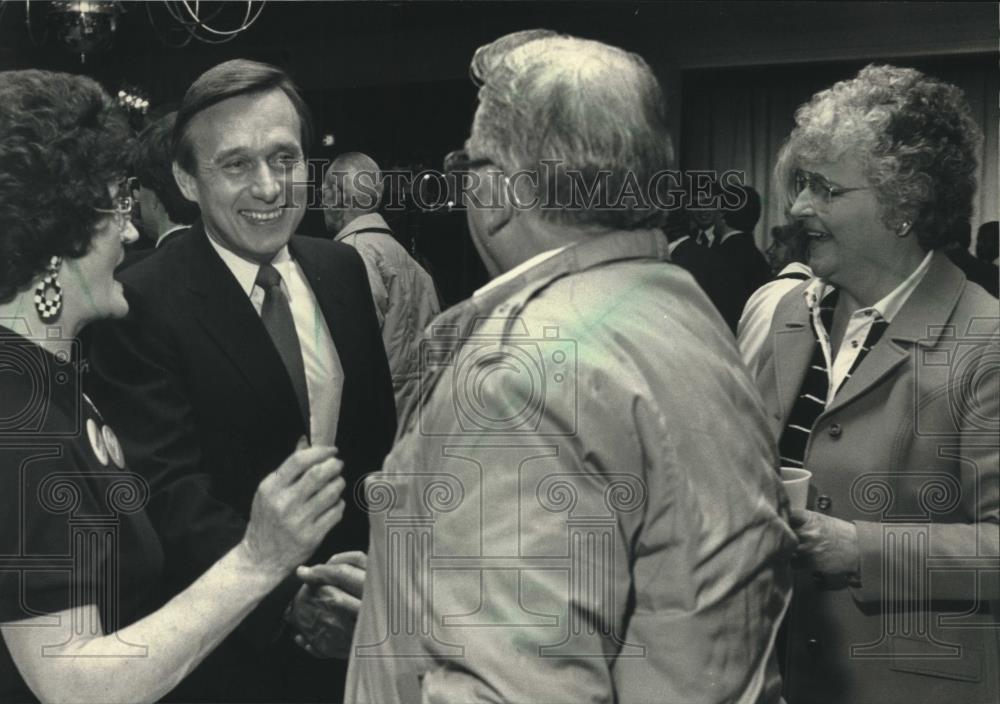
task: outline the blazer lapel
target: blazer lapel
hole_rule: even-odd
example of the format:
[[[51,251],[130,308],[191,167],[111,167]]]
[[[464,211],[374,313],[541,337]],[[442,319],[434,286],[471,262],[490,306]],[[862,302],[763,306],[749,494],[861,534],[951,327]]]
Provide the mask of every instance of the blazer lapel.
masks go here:
[[[923,279],[912,293],[884,333],[882,341],[874,347],[839,391],[826,411],[828,413],[841,408],[861,396],[888,376],[910,356],[915,345],[933,348],[943,331],[943,325],[950,317],[962,293],[965,277],[945,256],[935,252],[928,270]]]
[[[350,357],[353,346],[348,332],[353,328],[345,323],[345,317],[352,312],[347,300],[348,293],[340,280],[327,264],[324,254],[312,252],[308,238],[300,237],[293,237],[289,244],[290,252],[304,273],[325,320],[332,339],[345,370],[345,386],[348,376],[344,358],[345,354]]]
[[[216,343],[268,406],[288,417],[301,417],[298,403],[287,371],[272,341],[251,302],[228,268],[211,245],[199,220],[188,235],[190,250],[188,265],[189,276],[188,287],[199,300],[195,314],[207,333]]]

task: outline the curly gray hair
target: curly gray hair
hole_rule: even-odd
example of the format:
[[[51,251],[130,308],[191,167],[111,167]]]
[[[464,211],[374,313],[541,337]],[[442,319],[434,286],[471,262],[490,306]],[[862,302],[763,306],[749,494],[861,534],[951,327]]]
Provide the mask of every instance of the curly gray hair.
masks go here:
[[[892,230],[904,222],[910,222],[921,246],[926,250],[939,248],[951,242],[957,222],[970,220],[976,184],[977,154],[983,138],[960,88],[927,76],[914,69],[868,65],[854,79],[842,81],[819,93],[795,112],[796,126],[781,150],[775,170],[776,183],[785,188],[789,203],[794,201],[794,171],[801,166],[834,161],[849,152],[860,159],[867,179],[881,205],[883,223]]]

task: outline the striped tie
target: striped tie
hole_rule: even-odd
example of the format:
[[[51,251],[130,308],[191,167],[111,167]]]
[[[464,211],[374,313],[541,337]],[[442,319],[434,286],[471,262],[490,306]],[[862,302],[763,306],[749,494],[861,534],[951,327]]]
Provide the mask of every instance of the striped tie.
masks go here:
[[[803,467],[809,437],[817,419],[826,407],[829,384],[829,370],[814,327],[814,347],[810,364],[788,418],[788,421],[779,441],[780,465],[792,467]],[[888,326],[888,322],[876,314],[863,345],[841,385],[856,371],[863,360],[880,339]],[[832,319],[839,292],[835,290],[822,301],[819,308],[820,319],[827,332],[832,328]]]

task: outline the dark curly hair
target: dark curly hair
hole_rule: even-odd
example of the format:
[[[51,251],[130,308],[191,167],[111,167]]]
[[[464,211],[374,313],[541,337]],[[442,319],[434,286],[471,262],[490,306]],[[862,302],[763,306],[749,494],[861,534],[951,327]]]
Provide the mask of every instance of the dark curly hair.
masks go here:
[[[131,171],[143,188],[149,188],[156,196],[165,208],[168,218],[174,223],[180,225],[191,225],[201,212],[196,204],[186,199],[181,193],[174,178],[172,169],[173,153],[173,143],[172,136],[177,112],[170,112],[147,126],[137,137],[130,158]]]
[[[45,269],[52,255],[75,259],[86,254],[102,215],[93,208],[112,208],[107,184],[124,175],[124,159],[131,143],[127,119],[100,85],[89,77],[35,70],[0,72],[0,248],[0,303],[8,302]]]
[[[796,112],[796,126],[782,150],[776,167],[776,182],[786,187],[786,196],[794,201],[793,174],[798,166],[835,160],[850,152],[861,159],[867,178],[881,204],[883,223],[891,230],[908,221],[924,250],[940,248],[952,241],[957,222],[970,220],[976,184],[977,156],[983,137],[962,91],[955,86],[927,76],[915,69],[870,65],[861,70],[856,78],[840,82],[816,95]]]

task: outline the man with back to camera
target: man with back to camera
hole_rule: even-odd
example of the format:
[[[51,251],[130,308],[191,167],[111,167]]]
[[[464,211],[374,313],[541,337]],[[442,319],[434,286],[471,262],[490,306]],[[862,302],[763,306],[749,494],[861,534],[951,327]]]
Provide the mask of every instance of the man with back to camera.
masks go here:
[[[305,211],[306,153],[312,131],[309,111],[287,74],[270,65],[236,59],[210,68],[190,86],[178,111],[174,133],[174,175],[185,198],[197,203],[202,215],[188,234],[163,246],[159,252],[125,271],[121,277],[131,306],[130,316],[94,333],[89,390],[115,422],[132,465],[150,481],[152,492],[148,510],[166,550],[167,591],[175,593],[230,546],[244,529],[254,485],[305,436],[316,445],[336,445],[349,483],[380,465],[396,428],[391,383],[363,263],[353,248],[321,240],[292,236]],[[285,581],[203,665],[167,698],[200,701],[340,701],[343,667],[314,659],[293,643],[286,617],[301,631],[321,623],[328,640],[347,651],[360,592],[368,527],[365,514],[349,499],[345,519],[324,541],[313,559],[320,562],[339,552],[322,571],[330,587],[303,586],[295,577]],[[299,577],[312,582],[311,571],[300,568]]]
[[[398,242],[385,220],[378,211],[382,199],[384,183],[378,165],[370,156],[357,152],[350,152],[338,156],[331,164],[325,176],[323,188],[324,219],[327,230],[334,235],[334,240],[355,247],[364,260],[393,381],[397,412],[401,413],[408,400],[417,394],[419,371],[419,341],[424,328],[441,311],[432,278]]]
[[[367,482],[372,529],[365,595],[353,644],[346,696],[352,702],[590,701],[645,702],[778,702],[781,684],[771,645],[790,596],[789,553],[794,543],[761,404],[725,325],[687,271],[669,262],[658,213],[640,203],[606,208],[633,175],[641,185],[671,164],[672,154],[660,85],[641,57],[601,43],[535,30],[510,34],[476,51],[471,72],[481,87],[470,139],[446,159],[446,170],[465,175],[469,230],[493,281],[434,320],[422,348],[421,400],[402,414],[397,442],[380,472]],[[590,206],[575,206],[569,172],[606,173]]]

